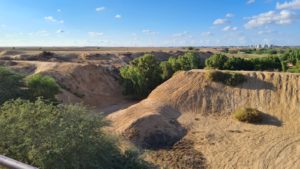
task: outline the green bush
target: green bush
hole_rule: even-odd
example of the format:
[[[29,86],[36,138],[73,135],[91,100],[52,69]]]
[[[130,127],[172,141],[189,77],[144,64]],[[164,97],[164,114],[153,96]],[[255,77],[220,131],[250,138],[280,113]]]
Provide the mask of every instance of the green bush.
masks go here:
[[[13,99],[24,96],[23,95],[23,90],[25,86],[25,85],[23,82],[23,76],[7,68],[1,67],[0,68],[0,105],[4,103],[6,101],[12,99]]]
[[[120,169],[124,168],[133,169],[137,169],[148,168],[145,164],[135,156],[126,154],[122,154],[116,144],[114,139],[103,133],[101,128],[107,124],[101,117],[95,115],[91,115],[86,108],[78,105],[58,105],[46,104],[43,100],[39,99],[34,102],[19,100],[5,102],[0,109],[0,150],[1,154],[43,169]]]
[[[161,62],[160,65],[160,67],[162,71],[162,76],[161,74],[162,79],[163,79],[165,80],[170,78],[174,74],[174,70],[172,69],[172,65],[168,62]]]
[[[200,63],[200,59],[199,58],[195,52],[186,52],[184,55],[180,56],[177,58],[177,62],[178,62],[180,66],[180,70],[185,70],[185,71],[193,69],[197,69],[201,67]]]
[[[221,70],[225,68],[225,63],[227,62],[228,58],[226,55],[218,54],[216,54],[210,57],[211,58],[206,59],[205,64],[205,66],[210,68],[219,69]]]
[[[241,74],[236,73],[232,73],[217,71],[208,71],[206,77],[207,75],[207,79],[212,81],[215,82],[216,82],[231,86],[237,86],[243,83],[247,80],[245,76]]]
[[[162,82],[161,74],[161,70],[158,59],[157,61],[154,56],[149,54],[147,54],[142,57],[133,60],[130,64],[130,65],[123,67],[120,69],[120,73],[122,78],[122,83],[124,87],[124,94],[132,97],[136,99],[139,99],[144,98],[157,86]]]
[[[263,113],[255,109],[251,108],[242,108],[240,109],[239,109],[234,112],[233,113],[233,117],[238,120],[242,122],[253,123],[258,123],[262,121],[263,119],[262,117]]]
[[[43,76],[39,74],[34,74],[36,75],[29,76],[26,80],[26,84],[28,88],[30,97],[31,99],[35,99],[38,97],[42,97],[46,99],[53,100],[55,100],[55,95],[59,93],[60,92],[60,88],[58,84],[56,83],[55,79],[49,76]]]
[[[129,65],[125,66],[120,69],[120,74],[122,78],[122,84],[124,88],[124,94],[130,96],[135,99],[141,99],[146,97],[152,90],[163,82],[169,79],[176,72],[181,70],[185,70],[185,71],[193,69],[198,69],[204,67],[199,57],[196,53],[192,51],[188,51],[183,55],[176,58],[171,56],[167,61],[161,62],[155,59],[154,55],[147,54],[142,57],[134,59]]]
[[[260,71],[267,70],[276,70],[281,71],[282,69],[282,64],[279,58],[280,57],[274,56],[270,56],[268,57],[257,58],[251,59],[251,60],[254,66],[254,69],[257,70],[262,70]]]
[[[226,70],[254,70],[254,66],[252,62],[251,61],[251,60],[241,58],[231,57],[232,58],[228,58],[228,59],[224,64],[223,68]]]

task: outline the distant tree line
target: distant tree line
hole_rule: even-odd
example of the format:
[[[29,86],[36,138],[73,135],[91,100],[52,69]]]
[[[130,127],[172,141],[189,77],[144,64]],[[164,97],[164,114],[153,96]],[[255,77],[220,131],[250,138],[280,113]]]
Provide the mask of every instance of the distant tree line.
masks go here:
[[[285,50],[284,54],[272,54],[267,57],[244,58],[238,57],[229,57],[223,54],[214,54],[203,62],[194,50],[190,50],[181,56],[175,57],[171,57],[166,61],[158,61],[152,54],[147,54],[130,62],[130,64],[121,68],[120,73],[122,78],[121,82],[124,88],[124,94],[134,99],[142,99],[148,96],[150,92],[162,83],[172,77],[175,72],[183,70],[185,71],[193,69],[209,68],[223,70],[237,70],[260,71],[277,71],[300,72],[300,49],[295,49],[291,50]]]
[[[215,54],[206,60],[205,63],[206,67],[209,68],[217,69],[222,70],[255,70],[264,71],[266,70],[273,71],[275,70],[280,71],[282,70],[282,66],[280,58],[278,56],[274,56],[257,58],[247,58],[229,57],[225,56],[227,55],[219,54]]]

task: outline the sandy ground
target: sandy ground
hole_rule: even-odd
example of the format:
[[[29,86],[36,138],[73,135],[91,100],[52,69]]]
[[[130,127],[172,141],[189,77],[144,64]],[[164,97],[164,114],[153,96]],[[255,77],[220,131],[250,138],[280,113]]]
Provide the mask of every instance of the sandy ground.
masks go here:
[[[47,49],[56,53],[55,57],[38,56],[43,49],[18,49],[11,50],[0,48],[0,64],[9,66],[19,71],[27,74],[40,73],[52,76],[61,84],[63,93],[58,96],[64,103],[84,103],[97,112],[104,112],[112,123],[108,130],[119,135],[139,147],[146,148],[144,155],[147,160],[162,167],[199,169],[206,168],[217,169],[221,168],[236,169],[265,169],[269,168],[288,169],[300,169],[300,74],[265,72],[239,72],[247,75],[247,82],[237,87],[232,87],[217,83],[207,81],[204,69],[178,73],[172,78],[154,90],[148,98],[138,103],[130,102],[123,97],[121,87],[117,79],[115,70],[146,51],[156,51],[157,57],[163,59],[168,57],[165,52],[172,55],[183,49],[177,48],[117,48],[83,48],[69,49],[55,48]],[[241,123],[231,118],[231,112],[241,107],[250,107],[255,108],[265,113],[264,123],[257,125]],[[28,55],[35,55],[31,61],[27,60]],[[207,49],[200,49],[206,55]]]
[[[299,88],[300,84],[300,74],[265,72],[240,72],[247,76],[247,82],[239,86],[235,87],[226,86],[222,84],[207,81],[205,77],[205,71],[194,70],[189,72],[180,72],[171,79],[154,90],[149,97],[145,100],[124,110],[113,113],[107,117],[113,122],[111,130],[128,138],[134,143],[139,146],[143,146],[148,137],[154,138],[156,136],[162,139],[169,138],[169,139],[180,138],[173,148],[169,149],[159,148],[159,150],[151,150],[146,153],[147,159],[151,162],[172,168],[205,168],[220,169],[218,168],[238,169],[242,168],[249,169],[265,169],[269,168],[284,169],[298,169],[300,165],[300,92]],[[250,107],[255,108],[265,113],[264,120],[261,124],[252,124],[242,123],[232,118],[231,113],[239,107]],[[189,160],[199,156],[200,162],[194,159],[195,163]],[[183,149],[176,151],[178,142]],[[177,158],[181,156],[184,160]]]

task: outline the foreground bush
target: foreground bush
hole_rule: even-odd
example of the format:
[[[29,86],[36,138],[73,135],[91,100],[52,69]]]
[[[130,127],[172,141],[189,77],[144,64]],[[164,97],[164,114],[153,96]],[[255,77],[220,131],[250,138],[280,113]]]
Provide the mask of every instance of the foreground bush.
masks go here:
[[[0,105],[6,101],[12,99],[20,97],[23,95],[23,92],[22,87],[23,89],[25,85],[23,82],[23,76],[9,69],[2,67],[0,67]]]
[[[241,74],[236,73],[232,73],[217,71],[208,71],[206,77],[207,75],[207,79],[212,81],[215,82],[222,83],[226,85],[233,86],[237,86],[243,83],[247,80],[245,76]]]
[[[258,123],[262,121],[263,120],[262,115],[263,115],[262,112],[259,111],[255,109],[249,108],[243,108],[239,109],[234,112],[233,113],[234,118],[242,122],[253,123]]]
[[[0,152],[4,155],[35,166],[44,169],[110,169],[135,168],[140,169],[147,167],[134,156],[127,153],[121,154],[113,139],[112,139],[102,132],[101,128],[106,125],[102,118],[97,116],[91,116],[85,108],[77,105],[61,105],[55,106],[51,104],[47,104],[39,98],[36,102],[32,102],[21,100],[11,101],[4,103],[0,110]]]

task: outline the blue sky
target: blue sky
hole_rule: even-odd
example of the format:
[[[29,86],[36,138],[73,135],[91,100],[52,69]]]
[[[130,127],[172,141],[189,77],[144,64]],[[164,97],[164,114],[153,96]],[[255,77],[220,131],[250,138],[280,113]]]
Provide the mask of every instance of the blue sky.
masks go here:
[[[0,0],[0,46],[212,46],[266,44],[287,45],[300,45],[300,0],[179,0]]]

